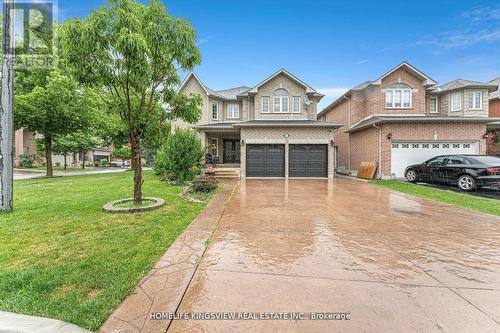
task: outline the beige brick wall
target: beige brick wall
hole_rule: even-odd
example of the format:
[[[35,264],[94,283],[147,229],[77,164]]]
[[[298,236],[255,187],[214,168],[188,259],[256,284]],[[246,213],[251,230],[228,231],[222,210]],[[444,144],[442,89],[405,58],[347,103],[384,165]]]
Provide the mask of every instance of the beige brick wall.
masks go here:
[[[440,97],[443,100],[441,105],[443,114],[453,116],[478,117],[488,117],[489,109],[489,93],[487,89],[462,89],[441,94]],[[475,91],[482,91],[482,109],[478,110],[469,109],[469,93]],[[451,94],[458,91],[461,95],[462,103],[462,109],[458,111],[451,111]]]
[[[210,100],[205,91],[198,81],[192,76],[191,76],[185,84],[183,88],[180,92],[186,94],[194,93],[199,95],[202,99],[202,113],[200,119],[197,124],[206,124],[211,123],[211,107]],[[192,124],[179,120],[173,121],[173,128],[188,128],[192,127]]]
[[[307,119],[316,120],[317,114],[317,103],[316,99],[311,98],[312,103],[307,107],[305,103],[306,97],[306,89],[301,85],[284,74],[280,74],[260,87],[259,87],[254,99],[254,119],[260,120],[279,119]],[[273,105],[272,100],[272,96],[277,89],[285,89],[289,95],[289,102],[288,113],[273,113],[272,110]],[[301,113],[292,113],[292,96],[301,96]],[[262,96],[270,96],[270,113],[262,113]]]
[[[330,129],[324,128],[274,128],[241,128],[241,139],[245,141],[245,144],[285,144],[285,175],[288,175],[288,144],[306,143],[313,144],[328,144],[328,176],[333,178],[334,172],[334,149],[330,143],[333,138],[333,133]],[[246,171],[246,147],[241,147],[241,173],[242,177],[245,177]],[[288,134],[288,138],[285,138],[285,134]]]

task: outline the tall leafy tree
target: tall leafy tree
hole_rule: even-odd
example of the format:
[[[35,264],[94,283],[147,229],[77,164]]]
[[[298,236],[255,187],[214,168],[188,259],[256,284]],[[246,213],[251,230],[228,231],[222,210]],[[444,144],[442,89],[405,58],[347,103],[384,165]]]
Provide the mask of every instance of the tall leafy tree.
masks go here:
[[[182,119],[189,122],[195,122],[200,117],[201,98],[193,94],[188,96],[177,93],[175,88],[180,82],[178,70],[190,70],[202,60],[195,42],[196,36],[195,31],[187,21],[170,16],[162,2],[153,0],[147,6],[133,0],[111,0],[108,7],[102,7],[84,19],[67,20],[61,30],[61,42],[64,60],[71,68],[79,81],[89,85],[101,87],[108,97],[109,102],[117,106],[118,113],[127,126],[129,144],[132,150],[134,173],[134,200],[138,203],[142,198],[142,182],[141,149],[148,136],[158,133],[156,125],[174,119]],[[155,126],[155,130],[151,130],[151,126]],[[168,105],[168,112],[164,111]]]
[[[125,167],[125,160],[131,159],[131,151],[129,147],[125,146],[121,147],[115,147],[111,152],[111,156],[115,157],[116,158],[120,158],[122,162],[122,167]]]
[[[54,138],[52,146],[52,151],[53,153],[62,155],[64,158],[64,170],[68,169],[67,168],[67,156],[75,152],[76,150],[76,146],[74,140],[72,140],[71,134],[67,134],[67,135],[58,136]],[[44,146],[43,144],[43,148],[44,150]]]
[[[47,78],[46,83],[41,86],[36,86],[28,93],[16,97],[14,113],[14,124],[16,128],[26,128],[31,131],[43,135],[46,163],[46,176],[53,176],[52,163],[52,149],[53,139],[58,136],[70,133],[93,126],[94,126],[96,119],[97,106],[95,94],[89,89],[83,89],[78,86],[77,82],[69,77],[62,74],[58,71],[53,71]]]
[[[102,144],[102,140],[95,136],[94,136],[92,132],[88,130],[80,130],[69,135],[74,144],[75,149],[74,152],[80,154],[82,157],[82,161],[81,165],[84,170],[85,166],[87,152],[93,148]]]

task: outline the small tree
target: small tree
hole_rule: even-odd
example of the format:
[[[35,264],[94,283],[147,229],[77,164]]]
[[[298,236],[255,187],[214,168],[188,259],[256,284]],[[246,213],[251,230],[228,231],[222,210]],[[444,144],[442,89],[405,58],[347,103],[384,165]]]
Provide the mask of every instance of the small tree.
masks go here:
[[[76,145],[75,143],[72,139],[71,134],[67,134],[69,135],[64,135],[55,137],[54,140],[52,148],[53,153],[62,155],[64,158],[64,170],[68,169],[67,168],[67,156],[76,151]]]
[[[128,147],[124,146],[122,147],[114,148],[111,153],[111,157],[112,156],[116,158],[120,158],[122,161],[122,167],[126,166],[124,164],[125,159],[131,159],[132,157],[131,149]]]
[[[83,170],[85,168],[86,156],[88,151],[94,148],[102,143],[102,140],[94,136],[91,132],[85,131],[79,131],[72,134],[71,133],[71,137],[74,143],[75,148],[75,152],[82,156],[82,160],[81,165]]]
[[[53,71],[47,79],[47,83],[42,86],[37,86],[30,92],[16,97],[15,104],[14,120],[16,128],[26,128],[32,132],[36,132],[43,135],[44,149],[46,164],[46,176],[53,176],[52,161],[53,141],[55,137],[73,132],[88,127],[92,125],[95,112],[94,108],[95,104],[93,99],[94,95],[87,90],[78,87],[77,82],[69,77],[62,74],[58,71]]]
[[[196,36],[194,29],[187,21],[170,16],[162,2],[153,0],[146,6],[133,0],[110,0],[109,6],[98,9],[85,19],[73,19],[67,20],[61,30],[61,43],[63,51],[63,58],[80,82],[102,88],[107,95],[109,103],[115,106],[121,118],[127,125],[128,137],[133,156],[132,163],[134,170],[134,201],[138,202],[142,200],[142,146],[150,132],[150,127],[172,119],[182,119],[189,122],[196,122],[200,115],[201,98],[197,95],[191,94],[187,96],[176,93],[176,87],[180,82],[178,70],[190,70],[196,65],[200,63],[201,57],[195,42]],[[169,112],[165,113],[162,107],[168,105]]]
[[[155,172],[163,178],[182,184],[186,181],[191,180],[200,172],[205,151],[197,133],[189,129],[178,129],[175,133],[168,138],[166,142],[158,151],[156,155],[154,167]]]

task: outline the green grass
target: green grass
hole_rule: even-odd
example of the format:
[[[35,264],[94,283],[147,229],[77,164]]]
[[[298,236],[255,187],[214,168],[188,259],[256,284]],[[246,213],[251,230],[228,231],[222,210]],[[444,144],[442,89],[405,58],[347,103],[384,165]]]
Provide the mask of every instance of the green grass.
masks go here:
[[[401,192],[449,204],[460,207],[500,216],[500,205],[498,200],[477,197],[466,194],[457,193],[452,191],[439,189],[420,185],[393,180],[375,180],[370,182],[375,185],[392,189]]]
[[[143,213],[127,214],[112,214],[101,211],[102,205],[113,200],[132,197],[132,173],[119,173],[88,175],[43,179],[20,180],[14,182],[15,200],[15,212],[0,214],[0,310],[55,318],[71,322],[96,331],[113,310],[147,272],[164,252],[203,208],[205,204],[194,203],[177,196],[182,188],[161,182],[150,172],[145,172],[143,195],[165,198],[166,204],[157,210]]]

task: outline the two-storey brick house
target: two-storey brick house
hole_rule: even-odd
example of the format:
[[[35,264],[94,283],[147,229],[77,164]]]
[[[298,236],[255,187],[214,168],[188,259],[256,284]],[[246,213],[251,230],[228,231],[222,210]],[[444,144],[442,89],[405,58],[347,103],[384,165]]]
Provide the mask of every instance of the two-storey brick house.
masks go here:
[[[487,153],[487,154],[500,156],[500,121],[488,123]],[[490,92],[489,105],[489,116],[492,118],[500,118],[500,87],[491,93]],[[497,78],[489,82],[495,85],[500,86],[500,77]]]
[[[498,87],[493,84],[459,79],[440,86],[428,76],[404,61],[374,81],[367,81],[351,89],[320,112],[318,120],[342,123],[346,126],[336,130],[335,134],[338,151],[338,165],[355,172],[363,161],[378,162],[378,175],[382,177],[403,177],[405,169],[408,165],[422,162],[436,155],[460,153],[475,154],[484,154],[486,150],[486,124],[492,120],[488,116],[488,105],[489,93]]]
[[[203,103],[201,119],[194,127],[198,130],[202,141],[221,164],[239,165],[241,177],[334,177],[334,140],[333,131],[342,125],[332,122],[317,122],[317,104],[323,96],[311,87],[285,70],[281,69],[253,87],[239,87],[216,91],[209,88],[193,73],[189,74],[179,88],[180,93],[195,93],[201,95]]]

